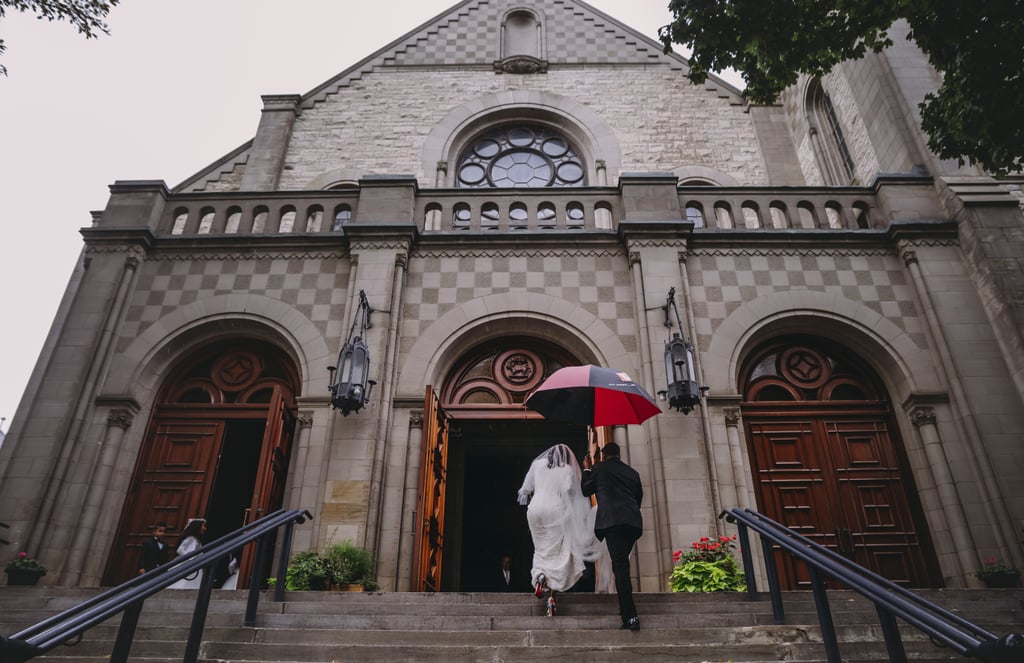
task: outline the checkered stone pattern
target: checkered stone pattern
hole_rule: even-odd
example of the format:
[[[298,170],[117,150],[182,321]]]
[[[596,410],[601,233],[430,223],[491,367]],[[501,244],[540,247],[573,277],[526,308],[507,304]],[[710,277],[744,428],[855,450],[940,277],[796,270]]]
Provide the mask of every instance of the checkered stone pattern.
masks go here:
[[[142,265],[138,281],[123,324],[118,349],[123,350],[152,324],[183,306],[219,295],[254,293],[265,296],[291,306],[307,317],[325,337],[329,345],[338,343],[342,332],[337,318],[345,303],[349,270],[339,256],[294,254],[271,256],[227,256],[203,259],[184,257],[149,258]]]
[[[862,304],[884,317],[909,335],[920,348],[927,347],[924,321],[916,303],[916,295],[899,258],[892,253],[797,252],[730,252],[710,250],[696,252],[686,260],[699,345],[700,349],[707,349],[716,330],[729,315],[743,304],[775,292],[813,291],[827,293]]]
[[[393,53],[384,55],[383,64],[406,65],[454,65],[487,64],[500,59],[500,23],[507,11],[524,5],[516,0],[481,0],[444,17],[408,42],[395,48]],[[543,16],[548,62],[555,63],[653,62],[665,57],[660,50],[570,0],[549,0],[528,5]],[[480,30],[479,21],[493,24],[492,30]]]
[[[500,293],[540,293],[566,302],[567,309],[580,307],[598,318],[618,334],[628,351],[636,350],[636,333],[634,300],[625,253],[593,252],[567,253],[563,251],[549,253],[523,252],[464,254],[419,254],[410,259],[403,314],[404,325],[402,334],[407,344],[411,344],[435,322],[452,309],[477,298]]]

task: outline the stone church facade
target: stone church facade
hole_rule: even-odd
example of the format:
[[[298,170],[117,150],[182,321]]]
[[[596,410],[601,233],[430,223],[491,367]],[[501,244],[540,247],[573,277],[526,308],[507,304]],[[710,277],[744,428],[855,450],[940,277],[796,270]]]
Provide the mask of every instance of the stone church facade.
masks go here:
[[[916,103],[939,82],[920,51],[897,36],[893,48],[792,87],[772,106],[750,105],[726,82],[689,83],[686,62],[614,19],[576,0],[465,0],[307,94],[267,96],[254,138],[173,188],[160,181],[119,181],[84,235],[83,253],[0,454],[0,515],[16,548],[37,554],[51,570],[43,581],[66,586],[110,584],[131,575],[140,540],[162,519],[175,537],[190,517],[205,516],[218,535],[279,507],[308,509],[315,518],[296,530],[295,551],[350,540],[373,550],[385,591],[477,590],[503,553],[527,564],[532,548],[516,492],[530,460],[556,441],[586,452],[587,429],[544,419],[522,406],[527,395],[557,367],[589,363],[619,368],[653,393],[669,388],[664,347],[674,333],[693,345],[693,377],[701,395],[692,413],[669,408],[643,424],[600,429],[600,440],[617,440],[645,482],[645,531],[633,560],[640,591],[664,591],[674,551],[701,537],[733,533],[717,516],[724,507],[752,507],[910,587],[969,586],[982,559],[995,556],[1022,567],[1024,384],[1024,229],[1019,178],[996,179],[932,156],[916,121]],[[345,417],[332,407],[330,386],[339,351],[356,327],[370,354],[366,404]],[[806,571],[784,564],[786,586],[804,586]]]

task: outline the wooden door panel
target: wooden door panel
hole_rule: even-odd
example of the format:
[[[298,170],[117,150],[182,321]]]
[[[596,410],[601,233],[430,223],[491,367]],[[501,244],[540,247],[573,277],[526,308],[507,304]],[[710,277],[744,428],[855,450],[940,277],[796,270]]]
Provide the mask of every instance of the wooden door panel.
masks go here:
[[[126,522],[122,526],[121,545],[115,546],[103,581],[107,584],[117,584],[131,578],[135,573],[141,542],[151,534],[154,524],[162,521],[168,524],[168,535],[164,540],[174,549],[188,518],[205,516],[212,482],[208,480],[213,474],[223,437],[222,422],[199,422],[170,419],[158,419],[134,486],[128,498]]]
[[[432,387],[428,385],[426,389],[423,424],[424,429],[417,527],[417,559],[415,564],[416,574],[414,585],[418,591],[440,591],[445,532],[445,505],[447,477],[448,431],[447,418]]]

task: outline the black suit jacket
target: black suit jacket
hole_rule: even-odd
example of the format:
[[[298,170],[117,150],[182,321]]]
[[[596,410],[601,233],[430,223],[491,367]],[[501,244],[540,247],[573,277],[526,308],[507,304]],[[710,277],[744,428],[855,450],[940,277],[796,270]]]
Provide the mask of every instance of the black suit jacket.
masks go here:
[[[170,547],[155,537],[149,537],[142,542],[138,567],[147,571],[167,562],[169,557]]]
[[[638,537],[644,528],[640,508],[643,497],[643,490],[639,474],[632,468],[617,458],[611,458],[598,463],[590,470],[584,470],[581,482],[581,490],[584,496],[597,495],[597,509],[595,527],[595,532],[599,540],[603,540],[605,532],[612,527],[627,526],[636,530]]]
[[[506,585],[503,572],[500,568],[494,572],[494,581],[495,591],[504,592],[515,592],[520,591],[517,575],[514,569],[510,569],[510,576],[509,581]]]

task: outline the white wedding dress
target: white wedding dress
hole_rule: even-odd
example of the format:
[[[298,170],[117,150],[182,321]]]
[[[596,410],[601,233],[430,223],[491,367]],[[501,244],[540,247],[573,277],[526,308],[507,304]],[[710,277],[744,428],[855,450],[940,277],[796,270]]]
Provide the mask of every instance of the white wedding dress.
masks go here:
[[[597,540],[594,531],[596,509],[580,491],[581,470],[571,450],[565,444],[558,444],[545,451],[533,461],[518,494],[519,504],[528,504],[527,517],[534,546],[531,580],[534,587],[543,574],[547,588],[559,592],[569,590],[581,577],[585,568],[584,562],[597,562],[596,591],[606,593],[614,588],[607,549],[604,543]]]
[[[201,570],[196,573],[194,578],[187,576],[168,586],[168,589],[198,589],[200,585],[202,577],[202,572]],[[196,537],[188,536],[179,543],[175,553],[179,557],[186,555],[198,549],[201,545],[200,541]]]

